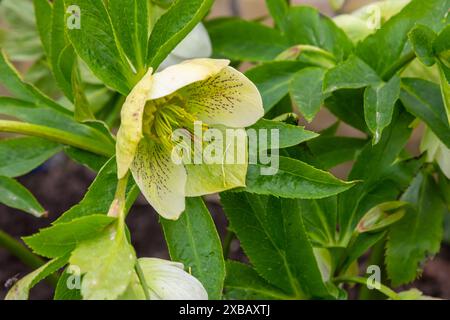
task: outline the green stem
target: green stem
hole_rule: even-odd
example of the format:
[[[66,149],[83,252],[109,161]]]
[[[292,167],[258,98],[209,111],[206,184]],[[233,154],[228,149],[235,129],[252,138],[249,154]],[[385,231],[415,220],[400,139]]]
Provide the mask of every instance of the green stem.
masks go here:
[[[367,285],[367,278],[362,277],[342,276],[340,277],[334,278],[333,281],[337,283],[357,283],[363,285]],[[391,289],[381,283],[375,282],[379,287],[378,291],[382,293],[388,297],[393,300],[398,300],[400,299],[397,293]]]
[[[393,64],[387,71],[382,74],[382,78],[385,80],[388,80],[392,78],[396,73],[407,65],[416,58],[415,52],[411,51],[402,57]]]
[[[145,276],[141,267],[138,261],[137,261],[135,265],[135,270],[137,274],[138,278],[143,289],[146,300],[150,300],[150,295],[148,289],[149,288],[146,281]]]
[[[56,142],[68,145],[101,155],[109,157],[113,155],[114,151],[98,142],[87,138],[76,135],[66,131],[45,126],[39,125],[16,121],[4,120],[0,120],[0,132],[7,132],[27,135],[44,138]]]
[[[26,265],[33,269],[37,269],[46,263],[44,260],[34,254],[22,244],[18,241],[0,229],[0,247],[6,248],[5,249],[20,260]],[[49,282],[53,285],[56,285],[58,279],[54,274],[48,277]]]
[[[115,217],[119,219],[120,223],[124,223],[126,211],[126,203],[127,205],[126,197],[126,193],[128,182],[129,172],[123,178],[119,179],[117,185],[114,199],[112,203],[108,212],[108,216]]]

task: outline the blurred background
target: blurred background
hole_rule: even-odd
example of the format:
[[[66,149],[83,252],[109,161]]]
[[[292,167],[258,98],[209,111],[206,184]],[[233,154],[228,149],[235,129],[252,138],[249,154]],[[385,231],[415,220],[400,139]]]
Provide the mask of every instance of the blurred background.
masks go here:
[[[49,213],[48,218],[38,219],[20,211],[12,209],[0,204],[0,229],[17,238],[35,233],[38,229],[48,226],[51,222],[81,199],[95,176],[93,172],[73,162],[63,154],[58,154],[40,168],[29,174],[17,179],[32,192]],[[127,220],[132,236],[132,241],[137,251],[138,256],[146,256],[168,258],[167,250],[158,220],[158,216],[153,210],[143,199],[139,199],[130,213]],[[425,265],[423,276],[411,286],[417,287],[427,295],[444,298],[450,298],[450,251],[448,246],[444,246],[440,254]],[[208,19],[224,16],[240,16],[246,19],[258,19],[263,18],[264,23],[271,24],[264,0],[216,0]],[[0,247],[0,300],[4,297],[12,280],[23,277],[32,270],[8,252]],[[227,225],[217,197],[213,196],[207,198],[209,207],[212,213],[220,234],[224,237]],[[318,131],[332,125],[335,121],[335,117],[323,109],[311,124],[301,121],[305,125],[311,130]],[[310,5],[316,7],[325,15],[332,16],[336,14],[332,9],[328,0],[291,0],[293,5]],[[52,288],[47,283],[42,283],[31,291],[31,299],[52,299]],[[347,0],[338,13],[350,12],[373,1],[369,0]],[[246,260],[241,251],[237,240],[233,240],[230,250],[232,259]],[[348,136],[363,136],[360,132],[345,125],[341,125],[338,134]],[[352,163],[348,163],[333,169],[333,173],[341,178],[345,178]],[[415,133],[409,145],[410,152],[417,153],[421,129],[419,128]],[[24,73],[30,68],[30,63],[20,62],[15,64],[18,69]],[[8,95],[5,89],[0,86],[0,95]],[[27,50],[27,42],[23,42],[23,51]],[[0,27],[5,27],[5,21],[0,20]]]

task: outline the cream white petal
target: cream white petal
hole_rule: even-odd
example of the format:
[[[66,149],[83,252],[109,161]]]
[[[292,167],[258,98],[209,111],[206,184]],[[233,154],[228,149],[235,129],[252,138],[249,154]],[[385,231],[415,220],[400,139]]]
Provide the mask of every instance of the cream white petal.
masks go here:
[[[148,286],[150,290],[151,299],[170,300],[207,300],[208,296],[206,291],[201,282],[185,271],[182,264],[155,258],[142,258],[138,260],[143,271]]]
[[[139,142],[142,138],[142,127],[143,115],[146,102],[148,99],[148,94],[151,89],[152,83],[152,74],[153,70],[150,68],[146,74],[135,86],[127,97],[121,111],[121,124],[117,134],[116,153],[119,179],[123,177],[127,172],[133,160]]]
[[[170,152],[166,151],[151,141],[143,138],[139,144],[133,163],[132,161],[131,171],[136,182],[144,196],[157,212],[166,219],[175,220],[181,215],[185,208],[185,186],[187,178],[185,168],[181,165],[177,165],[172,161]]]
[[[183,61],[183,62],[169,67],[160,72],[153,74],[154,83],[149,93],[149,100],[157,99],[168,95],[176,91],[193,83],[207,79],[217,74],[229,64],[229,60],[221,59],[212,59],[203,58],[199,59],[195,59]]]
[[[226,67],[219,73],[203,81],[195,83],[179,91],[185,98],[187,103],[186,108],[204,122],[212,125],[219,124],[235,128],[240,128],[252,125],[264,115],[263,103],[260,93],[254,84],[242,73],[231,67]]]
[[[201,58],[206,58],[211,56],[212,52],[212,47],[210,38],[206,29],[202,23],[198,23],[194,28],[177,46],[172,52],[171,54],[184,59]]]

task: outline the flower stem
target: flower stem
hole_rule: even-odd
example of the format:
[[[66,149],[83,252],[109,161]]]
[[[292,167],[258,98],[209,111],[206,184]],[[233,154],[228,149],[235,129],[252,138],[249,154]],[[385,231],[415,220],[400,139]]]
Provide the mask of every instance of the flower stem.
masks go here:
[[[346,283],[344,282],[351,283],[356,283],[364,285],[368,284],[367,283],[367,279],[363,277],[342,276],[340,277],[334,278],[333,281],[337,283]],[[397,293],[391,289],[384,285],[378,282],[375,284],[379,285],[379,290],[377,287],[377,290],[387,296],[393,300],[398,300],[400,299]]]
[[[396,73],[407,65],[413,60],[417,57],[413,51],[412,51],[403,56],[398,60],[385,72],[382,75],[383,80],[388,80],[392,78]]]
[[[16,121],[4,120],[0,120],[0,132],[7,132],[27,135],[44,138],[56,142],[71,146],[101,155],[109,157],[113,155],[114,151],[110,148],[94,140],[83,137],[66,131],[45,126]]]
[[[141,267],[138,261],[136,261],[135,268],[138,278],[143,289],[146,300],[150,300],[150,295],[148,290],[148,286],[146,282],[145,276]]]

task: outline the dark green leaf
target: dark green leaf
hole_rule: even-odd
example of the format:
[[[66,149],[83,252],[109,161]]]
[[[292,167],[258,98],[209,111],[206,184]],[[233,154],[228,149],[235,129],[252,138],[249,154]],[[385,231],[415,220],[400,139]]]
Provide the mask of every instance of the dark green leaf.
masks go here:
[[[270,61],[275,59],[278,55],[289,47],[289,43],[285,37],[277,30],[266,26],[260,23],[236,19],[232,19],[225,22],[210,27],[209,30],[214,52],[214,56],[227,58],[235,60],[248,61]]]
[[[80,28],[73,28],[71,29],[66,26],[66,31],[74,48],[79,56],[84,60],[94,74],[108,86],[114,89],[124,95],[127,95],[135,80],[136,75],[133,72],[123,53],[121,48],[117,46],[115,34],[107,11],[103,1],[77,0],[63,0],[67,9],[74,4],[80,8]],[[71,12],[65,15],[66,20],[73,16],[76,18],[77,12]]]
[[[326,73],[323,82],[323,86],[324,92],[329,93],[341,89],[352,89],[365,87],[371,85],[375,85],[380,84],[381,80],[374,70],[362,60],[353,54],[344,62],[338,65]]]
[[[319,110],[323,102],[322,88],[325,70],[321,68],[312,67],[310,68],[306,68],[296,73],[292,79],[290,86],[290,92],[292,99],[302,114],[308,122],[312,121]]]
[[[266,5],[277,27],[283,26],[283,21],[287,13],[289,8],[288,3],[286,0],[266,0]]]
[[[427,125],[446,146],[450,149],[450,127],[439,86],[431,82],[422,79],[404,78],[402,81],[402,89],[400,98],[404,106],[410,113],[424,121]]]
[[[375,144],[380,141],[383,130],[391,123],[395,105],[400,95],[400,77],[395,76],[386,83],[381,83],[377,85],[372,85],[366,88],[364,95],[364,112],[367,125],[373,135],[373,143]]]
[[[52,23],[52,19],[48,18],[52,16],[52,4],[48,1],[37,0],[33,0],[36,22],[37,27],[43,47],[46,54],[48,56],[50,52],[51,35]]]
[[[274,107],[282,98],[288,94],[291,80],[295,73],[306,66],[305,64],[294,61],[277,61],[263,64],[254,68],[253,68],[246,72],[246,76],[256,85],[259,90],[263,100],[263,105],[266,113]]]
[[[410,41],[412,45],[416,55],[422,63],[428,66],[432,66],[435,62],[434,54],[433,43],[437,36],[435,32],[431,29],[425,26],[420,25],[413,28],[408,35]]]
[[[96,172],[99,172],[100,170],[108,160],[108,158],[98,155],[79,149],[72,147],[65,147],[64,151],[70,158],[78,163],[87,167]]]
[[[192,274],[201,281],[208,293],[209,299],[220,299],[222,292],[225,275],[225,265],[220,240],[213,221],[208,210],[204,204],[201,198],[186,198],[186,210],[177,221],[171,221],[161,218],[161,222],[164,232],[170,255],[172,260],[182,262],[188,268],[192,268]]]
[[[355,184],[352,182],[347,182],[339,180],[329,173],[315,168],[303,162],[289,158],[280,156],[279,159],[278,169],[275,162],[269,165],[253,164],[249,165],[246,182],[247,186],[245,190],[251,193],[262,194],[271,194],[277,196],[289,198],[312,199],[317,199],[326,197],[340,193],[350,188]],[[268,173],[272,175],[263,175]]]
[[[213,3],[213,0],[177,0],[164,15],[159,18],[152,31],[148,45],[147,58],[148,65],[156,69],[157,69],[160,64],[176,46],[203,18],[210,9]]]
[[[82,300],[82,298],[80,290],[76,288],[69,288],[68,284],[70,281],[71,286],[76,284],[77,278],[78,278],[81,284],[81,276],[71,272],[69,268],[66,268],[64,272],[61,275],[58,281],[55,291],[54,296],[54,300]]]
[[[440,197],[438,188],[432,176],[424,173],[420,173],[400,200],[409,202],[412,206],[408,207],[404,218],[398,223],[392,226],[390,230],[387,245],[386,260],[388,275],[394,286],[396,286],[410,282],[417,276],[419,265],[428,255],[436,254],[439,250],[443,232],[443,216],[445,212],[445,205]]]
[[[21,210],[31,214],[37,217],[40,217],[46,214],[46,212],[29,191],[19,183],[13,179],[8,177],[0,176],[0,203],[7,205],[7,206]]]
[[[297,201],[272,197],[257,196],[246,193],[225,192],[221,194],[221,200],[233,231],[235,231],[245,252],[257,272],[269,282],[297,298],[316,297],[328,297],[328,292],[323,282],[310,242],[306,233]]]
[[[22,138],[6,139],[0,140],[0,176],[15,177],[23,175],[29,172],[37,167],[62,149],[62,148],[59,144],[42,139],[33,137],[24,137]]]
[[[259,276],[257,272],[249,266],[235,261],[227,261],[227,276],[225,282],[225,297],[229,300],[261,300],[284,299],[292,298],[279,289],[271,285],[265,280]]]

